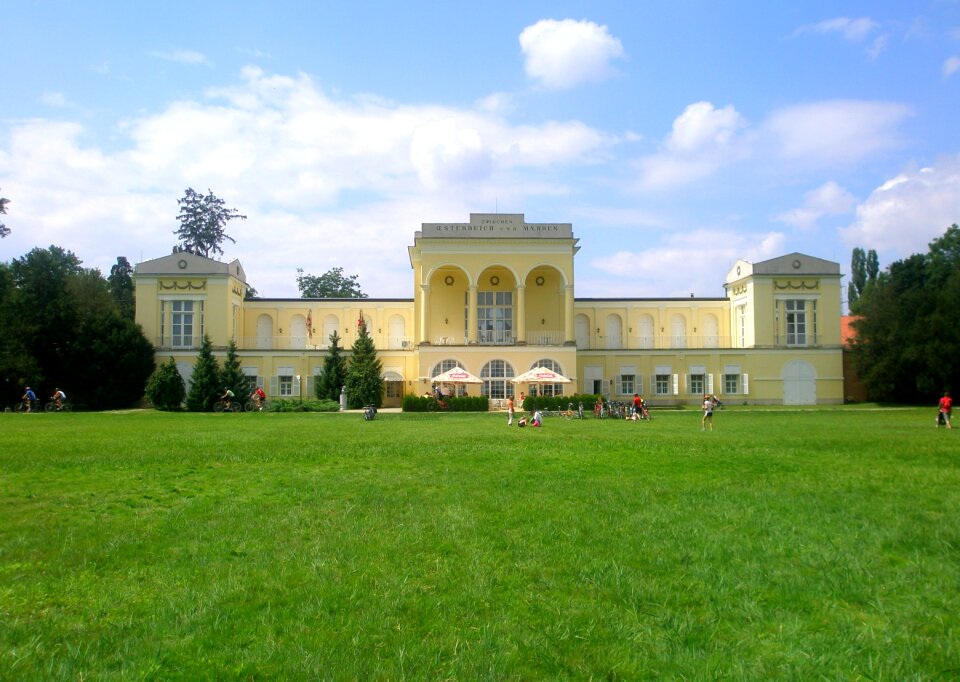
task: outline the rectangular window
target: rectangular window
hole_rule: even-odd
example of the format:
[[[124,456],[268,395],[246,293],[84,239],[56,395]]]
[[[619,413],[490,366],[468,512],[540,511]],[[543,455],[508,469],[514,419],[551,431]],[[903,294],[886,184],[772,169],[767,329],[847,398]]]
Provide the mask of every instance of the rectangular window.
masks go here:
[[[706,383],[704,374],[691,374],[690,376],[689,393],[696,395],[702,395],[706,393]]]
[[[401,390],[402,382],[386,381],[385,384],[385,396],[388,398],[397,398],[401,397]]]
[[[737,315],[737,331],[739,342],[739,347],[743,348],[746,347],[746,305],[740,305],[736,307]]]
[[[724,392],[726,394],[737,394],[740,392],[739,387],[739,374],[724,374],[723,380]]]
[[[176,300],[171,302],[171,344],[173,348],[192,348],[194,344],[194,301],[188,300]]]
[[[512,291],[477,291],[477,311],[478,339],[479,343],[496,344],[508,344],[513,343],[512,325],[513,314],[512,303]]]
[[[656,395],[670,395],[671,391],[670,392],[671,375],[667,374],[657,374],[655,377],[654,391]]]
[[[802,346],[807,344],[807,325],[806,304],[806,300],[791,300],[784,301],[786,331],[787,339],[787,345],[798,346]]]
[[[632,395],[636,392],[635,383],[636,385],[635,375],[629,374],[621,374],[618,379],[619,386],[618,395]]]
[[[292,397],[294,394],[293,390],[294,378],[292,375],[279,375],[279,395],[282,397]]]

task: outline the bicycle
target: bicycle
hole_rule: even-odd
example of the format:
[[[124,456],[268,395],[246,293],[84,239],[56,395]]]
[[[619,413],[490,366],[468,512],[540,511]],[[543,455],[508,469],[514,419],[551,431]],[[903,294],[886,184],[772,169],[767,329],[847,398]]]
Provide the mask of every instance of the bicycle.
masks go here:
[[[45,412],[51,413],[54,412],[70,412],[71,408],[69,404],[65,401],[61,401],[61,402],[58,408],[56,401],[50,401],[45,404],[44,408]]]
[[[36,412],[39,406],[39,401],[21,401],[14,405],[14,411],[20,413],[27,413],[28,407],[28,403],[30,408],[30,413]]]
[[[242,406],[236,401],[230,401],[230,402],[221,399],[214,403],[213,410],[217,413],[230,412],[237,413],[242,411]]]
[[[268,412],[268,407],[266,400],[262,400],[258,402],[253,400],[248,400],[243,407],[246,412]]]

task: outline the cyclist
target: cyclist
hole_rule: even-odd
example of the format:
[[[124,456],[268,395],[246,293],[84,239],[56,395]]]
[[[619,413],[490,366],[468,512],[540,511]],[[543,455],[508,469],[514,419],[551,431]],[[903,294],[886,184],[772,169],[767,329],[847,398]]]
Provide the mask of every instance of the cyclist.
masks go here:
[[[229,411],[232,403],[235,396],[232,390],[229,389],[229,387],[224,387],[224,394],[220,396],[219,400],[223,402],[225,411]]]
[[[258,411],[262,408],[263,402],[266,398],[265,394],[261,387],[257,386],[250,396],[251,400],[254,402],[255,407]]]
[[[24,395],[22,396],[22,400],[24,404],[25,408],[24,410],[26,413],[30,413],[32,408],[33,403],[37,400],[36,395],[30,386],[26,386]]]
[[[56,388],[53,394],[50,399],[55,403],[55,411],[61,411],[63,405],[63,401],[66,400],[66,395],[60,388]]]

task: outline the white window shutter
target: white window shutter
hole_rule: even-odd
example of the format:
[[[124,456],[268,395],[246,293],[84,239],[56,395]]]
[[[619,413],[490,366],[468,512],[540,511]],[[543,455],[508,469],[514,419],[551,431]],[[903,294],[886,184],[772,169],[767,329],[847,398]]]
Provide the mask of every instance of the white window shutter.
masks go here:
[[[748,374],[744,373],[742,376],[742,391],[745,395],[749,393],[749,379]]]
[[[297,397],[301,396],[301,381],[298,375],[294,375],[293,380],[293,396]]]
[[[684,383],[684,393],[689,393],[690,391],[690,376],[689,374],[685,374],[683,375]]]
[[[672,374],[673,386],[673,395],[679,395],[679,374]]]
[[[713,374],[709,372],[706,376],[707,388],[707,393],[714,394],[714,387]]]
[[[315,381],[315,376],[307,376],[306,395],[307,399],[311,399],[315,397],[315,391],[314,387]]]
[[[643,386],[642,375],[636,375],[636,382],[635,391],[639,394],[643,395]]]
[[[279,393],[279,380],[277,376],[270,376],[270,387],[269,394],[272,396],[277,396]]]

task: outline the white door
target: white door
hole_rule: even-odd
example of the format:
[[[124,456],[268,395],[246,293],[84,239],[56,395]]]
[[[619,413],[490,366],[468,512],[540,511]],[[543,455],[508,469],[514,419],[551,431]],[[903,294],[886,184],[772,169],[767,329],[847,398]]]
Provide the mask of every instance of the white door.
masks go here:
[[[783,404],[788,405],[816,405],[816,370],[812,365],[802,360],[792,360],[785,365],[782,372],[783,390]]]

